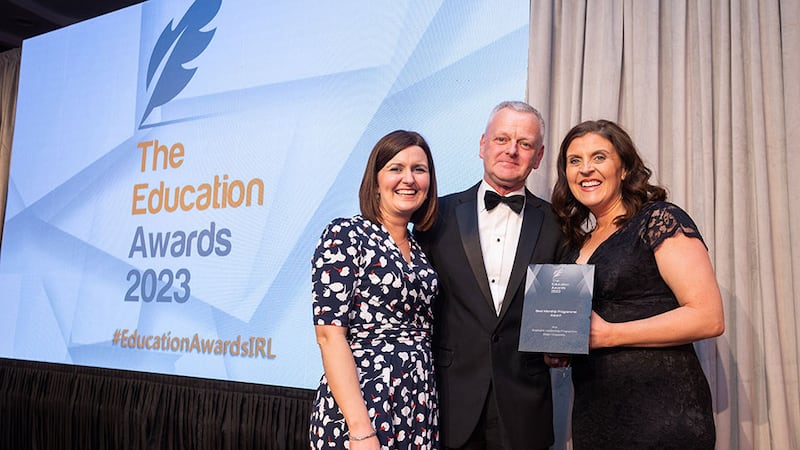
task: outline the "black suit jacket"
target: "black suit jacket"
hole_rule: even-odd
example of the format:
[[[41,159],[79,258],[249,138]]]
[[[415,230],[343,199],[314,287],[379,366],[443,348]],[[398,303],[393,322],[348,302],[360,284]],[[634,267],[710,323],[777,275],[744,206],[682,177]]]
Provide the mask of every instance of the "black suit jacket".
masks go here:
[[[440,291],[434,305],[434,359],[440,403],[440,422],[442,442],[447,447],[460,447],[466,442],[478,422],[490,385],[494,386],[501,420],[513,449],[545,448],[554,443],[550,373],[541,354],[518,352],[518,343],[527,268],[528,264],[556,262],[561,233],[556,219],[548,203],[526,190],[526,201],[520,238],[507,290],[499,317],[495,312],[481,250],[478,229],[477,200],[478,184],[467,190],[441,198],[439,217],[434,227],[426,232],[416,232],[415,236],[439,275]]]

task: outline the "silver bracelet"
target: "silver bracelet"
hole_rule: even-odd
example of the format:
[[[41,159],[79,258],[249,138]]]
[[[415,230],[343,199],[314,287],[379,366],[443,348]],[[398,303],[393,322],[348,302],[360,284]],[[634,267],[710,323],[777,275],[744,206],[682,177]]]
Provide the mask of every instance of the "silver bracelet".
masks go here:
[[[360,436],[356,436],[350,435],[350,440],[357,441],[361,441],[376,436],[377,434],[376,430],[373,430],[372,432],[365,435]]]

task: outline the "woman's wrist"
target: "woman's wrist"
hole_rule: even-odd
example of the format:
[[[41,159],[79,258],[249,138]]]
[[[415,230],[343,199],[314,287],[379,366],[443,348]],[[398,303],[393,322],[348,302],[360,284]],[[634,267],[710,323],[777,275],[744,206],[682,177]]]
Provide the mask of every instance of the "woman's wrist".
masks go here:
[[[355,441],[360,441],[368,439],[377,435],[377,434],[376,430],[372,430],[371,432],[366,434],[360,435],[356,435],[350,434],[349,439]]]

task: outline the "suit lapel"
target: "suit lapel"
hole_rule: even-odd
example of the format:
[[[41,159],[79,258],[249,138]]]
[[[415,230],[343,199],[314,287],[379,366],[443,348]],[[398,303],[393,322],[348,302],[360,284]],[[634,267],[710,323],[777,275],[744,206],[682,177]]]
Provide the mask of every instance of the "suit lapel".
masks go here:
[[[466,191],[462,198],[462,202],[456,207],[456,216],[462,243],[470,268],[484,298],[493,313],[495,311],[485,267],[481,249],[478,225],[477,208],[477,185],[475,187]]]
[[[525,207],[523,211],[524,216],[518,244],[512,269],[500,313],[500,319],[504,316],[510,306],[521,283],[523,283],[537,243],[544,217],[544,213],[540,209],[540,204],[534,196],[526,190],[527,197]]]

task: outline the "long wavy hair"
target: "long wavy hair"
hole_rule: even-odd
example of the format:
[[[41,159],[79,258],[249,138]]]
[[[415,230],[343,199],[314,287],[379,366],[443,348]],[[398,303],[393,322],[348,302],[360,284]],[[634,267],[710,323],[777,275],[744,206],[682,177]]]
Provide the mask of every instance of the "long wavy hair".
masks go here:
[[[651,201],[666,200],[667,192],[663,187],[651,184],[649,180],[652,174],[651,170],[645,166],[632,140],[625,130],[615,123],[607,120],[584,121],[571,129],[561,143],[557,161],[557,178],[551,199],[552,207],[560,222],[562,231],[566,239],[566,246],[580,248],[588,237],[591,231],[587,230],[590,220],[590,210],[576,199],[570,190],[566,174],[566,152],[573,140],[588,134],[596,134],[610,141],[619,156],[626,175],[621,182],[622,200],[626,213],[613,219],[615,225],[622,226],[635,216],[645,203]]]

